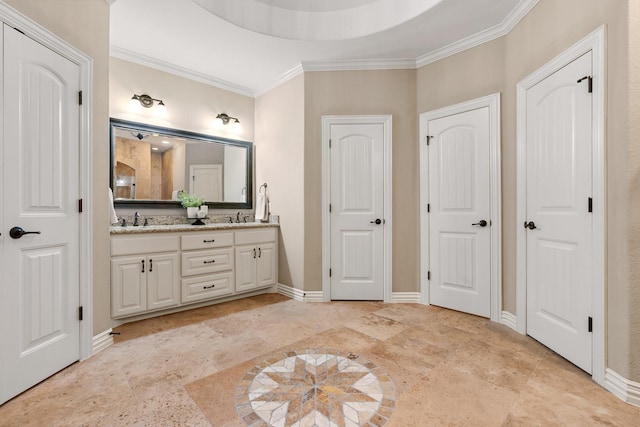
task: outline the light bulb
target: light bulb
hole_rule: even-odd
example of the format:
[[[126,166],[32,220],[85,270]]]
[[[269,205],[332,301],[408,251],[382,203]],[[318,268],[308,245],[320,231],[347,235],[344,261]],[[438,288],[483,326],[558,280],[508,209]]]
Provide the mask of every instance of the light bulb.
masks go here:
[[[160,117],[167,117],[168,114],[166,106],[163,102],[164,101],[159,101],[157,107],[157,115]]]
[[[238,119],[235,119],[233,123],[231,125],[231,131],[236,134],[238,134],[242,133],[242,127]]]
[[[142,107],[136,95],[135,95],[130,99],[129,104],[129,110],[135,112],[139,112],[142,108]]]

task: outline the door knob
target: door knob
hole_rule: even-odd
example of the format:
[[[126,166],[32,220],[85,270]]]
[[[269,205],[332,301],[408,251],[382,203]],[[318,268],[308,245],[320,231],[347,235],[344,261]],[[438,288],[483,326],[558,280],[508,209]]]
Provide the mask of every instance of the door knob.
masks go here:
[[[477,223],[474,223],[471,225],[475,226],[486,227],[488,224],[489,223],[485,220],[481,220]]]
[[[533,221],[526,222],[525,220],[524,227],[529,229],[532,230],[536,229],[537,227]]]
[[[377,219],[374,221],[370,221],[371,225],[372,224],[380,225],[382,222],[382,220],[378,218],[379,219]]]
[[[18,239],[27,234],[41,234],[41,232],[39,231],[26,231],[22,228],[17,226],[10,229],[10,236],[14,239]]]

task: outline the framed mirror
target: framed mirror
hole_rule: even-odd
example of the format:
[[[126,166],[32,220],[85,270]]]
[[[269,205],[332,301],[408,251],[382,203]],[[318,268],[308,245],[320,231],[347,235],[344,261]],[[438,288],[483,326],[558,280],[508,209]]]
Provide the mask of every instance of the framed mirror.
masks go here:
[[[253,146],[251,142],[236,140],[110,118],[111,153],[110,158],[110,185],[114,195],[114,205],[121,207],[180,207],[179,193],[184,192],[204,198],[207,205],[213,208],[251,209],[253,197]]]

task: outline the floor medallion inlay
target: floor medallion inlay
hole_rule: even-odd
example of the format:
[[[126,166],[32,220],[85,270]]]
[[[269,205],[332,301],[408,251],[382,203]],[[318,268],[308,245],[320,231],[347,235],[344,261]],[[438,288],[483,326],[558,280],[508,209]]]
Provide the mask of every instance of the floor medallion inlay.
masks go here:
[[[282,353],[272,356],[249,371],[240,382],[236,390],[236,408],[241,418],[250,426],[295,427],[299,426],[328,427],[383,426],[395,408],[395,387],[390,377],[375,365],[352,353],[329,350],[312,349]]]

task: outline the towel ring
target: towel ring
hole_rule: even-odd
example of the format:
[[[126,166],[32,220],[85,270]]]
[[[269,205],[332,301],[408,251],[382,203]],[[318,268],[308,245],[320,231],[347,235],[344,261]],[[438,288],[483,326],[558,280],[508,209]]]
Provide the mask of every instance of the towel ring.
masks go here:
[[[260,192],[264,186],[265,192],[266,192],[267,187],[267,183],[263,183],[259,188],[258,192]]]

